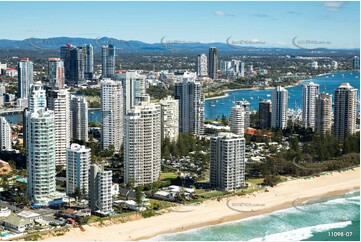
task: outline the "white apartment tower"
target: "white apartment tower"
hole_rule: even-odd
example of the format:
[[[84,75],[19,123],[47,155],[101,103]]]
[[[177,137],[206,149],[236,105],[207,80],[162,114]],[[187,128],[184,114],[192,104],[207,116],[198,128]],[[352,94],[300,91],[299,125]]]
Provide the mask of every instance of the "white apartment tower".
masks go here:
[[[124,168],[124,179],[125,183],[130,183],[136,186],[155,182],[159,179],[161,166],[161,108],[159,104],[156,104],[148,102],[142,102],[140,106],[135,106],[129,110],[125,118]]]
[[[210,182],[211,186],[217,189],[226,191],[233,190],[237,189],[245,185],[245,139],[238,135],[231,133],[223,133],[223,132],[216,135],[212,135],[210,143],[211,154],[210,165]]]
[[[90,168],[89,185],[89,202],[90,208],[94,211],[98,211],[102,213],[107,214],[112,211],[113,211],[112,206],[113,199],[112,198],[112,171],[105,171],[103,167],[94,163]]]
[[[88,103],[85,97],[83,96],[78,96],[72,95],[71,98],[70,102],[71,116],[71,135],[72,139],[76,139],[81,140],[88,141]]]
[[[280,129],[284,129],[287,127],[287,123],[288,117],[287,119],[288,98],[288,92],[285,88],[278,86],[273,90],[272,95],[272,108],[271,123],[271,127],[273,128]]]
[[[197,76],[207,76],[208,74],[208,70],[207,68],[208,62],[206,54],[202,54],[198,55],[196,67]]]
[[[70,140],[71,132],[70,128],[71,122],[70,117],[71,119],[70,110],[70,100],[68,91],[65,89],[61,89],[57,90],[50,90],[48,93],[47,105],[49,109],[54,111],[55,119],[55,139],[56,147],[55,145],[56,163],[58,165],[66,165],[66,150],[70,145]]]
[[[136,71],[128,71],[124,73],[122,73],[117,75],[117,79],[119,79],[122,83],[122,84],[124,95],[123,103],[124,115],[135,105],[139,105],[142,99],[142,98],[146,93],[146,83],[145,76],[140,74]]]
[[[78,187],[81,193],[86,197],[88,196],[89,178],[89,173],[91,157],[91,149],[84,146],[74,143],[69,147],[67,149],[67,154],[66,177],[66,191],[67,195],[71,195],[75,192]]]
[[[316,120],[315,129],[317,132],[326,133],[331,133],[332,121],[332,95],[327,93],[320,93],[316,98]]]
[[[59,58],[49,58],[48,61],[48,76],[50,87],[53,89],[60,89],[64,88],[65,78],[64,66],[64,62]]]
[[[166,138],[167,137],[172,141],[177,141],[179,132],[179,101],[174,99],[170,96],[169,96],[161,100],[160,99],[161,111],[161,120],[162,138]]]
[[[356,117],[357,95],[357,89],[353,88],[349,83],[343,83],[335,90],[334,97],[334,134],[337,138],[342,139],[346,138],[348,134],[354,134],[356,127]]]
[[[45,108],[38,108],[40,109],[28,113],[26,119],[27,159],[27,191],[29,198],[38,204],[48,205],[48,201],[51,200],[51,196],[55,194],[56,190],[55,177],[56,173],[55,164],[55,149],[56,145],[55,140],[55,123],[54,112]]]
[[[304,85],[303,86],[303,91],[302,98],[303,102],[302,107],[302,123],[305,128],[310,128],[313,130],[315,129],[316,115],[316,98],[319,92],[319,85],[312,82],[309,83]]]
[[[244,137],[244,119],[245,113],[244,108],[240,105],[236,104],[235,106],[231,107],[230,118],[230,128],[231,132],[240,136],[240,137]]]
[[[33,82],[33,63],[28,59],[30,58],[22,58],[18,64],[18,87],[17,96],[18,98],[27,99],[29,95],[30,87]]]
[[[179,131],[183,133],[192,133],[196,135],[202,135],[204,132],[204,96],[202,92],[202,88],[201,83],[191,78],[183,78],[183,81],[175,83],[175,99],[179,100],[179,121],[180,119],[179,127]]]
[[[0,151],[8,151],[12,150],[12,132],[10,124],[7,121],[5,117],[0,117]]]
[[[244,100],[240,101],[236,101],[236,105],[237,105],[243,108],[244,114],[244,129],[246,129],[250,128],[250,103],[248,101]]]
[[[104,150],[109,149],[109,145],[113,145],[115,152],[119,152],[123,143],[123,92],[121,83],[110,79],[104,79],[101,84],[101,99],[102,121],[102,146]]]

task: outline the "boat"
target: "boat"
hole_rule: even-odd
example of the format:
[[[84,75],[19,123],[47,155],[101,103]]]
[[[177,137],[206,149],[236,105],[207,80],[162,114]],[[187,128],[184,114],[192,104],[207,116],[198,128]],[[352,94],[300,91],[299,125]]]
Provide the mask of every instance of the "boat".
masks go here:
[[[271,94],[268,94],[265,96],[270,97],[271,97]]]

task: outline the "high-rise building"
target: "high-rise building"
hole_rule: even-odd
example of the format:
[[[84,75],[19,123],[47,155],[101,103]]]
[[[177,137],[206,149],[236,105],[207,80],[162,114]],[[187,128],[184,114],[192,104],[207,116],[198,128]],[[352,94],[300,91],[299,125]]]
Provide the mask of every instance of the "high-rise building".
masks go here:
[[[218,189],[227,191],[230,190],[234,190],[245,186],[245,139],[239,135],[231,133],[219,133],[218,136],[214,135],[211,137],[210,146],[211,153],[210,164],[210,185]]]
[[[260,128],[263,129],[267,129],[271,127],[271,123],[272,107],[272,101],[270,100],[263,100],[259,102],[259,116]]]
[[[231,61],[227,61],[221,60],[220,63],[220,70],[223,74],[227,74],[225,73],[230,69],[232,64]]]
[[[10,125],[5,118],[6,117],[0,117],[0,151],[8,151],[12,150],[12,130]]]
[[[159,104],[155,104],[148,101],[141,104],[130,109],[125,117],[125,127],[124,150],[124,179],[125,183],[130,183],[136,186],[155,182],[159,179],[161,166],[161,108]]]
[[[331,63],[331,68],[335,70],[339,69],[338,68],[338,62],[333,60]]]
[[[302,98],[303,102],[302,107],[302,121],[303,127],[308,128],[315,129],[316,116],[316,98],[319,92],[319,85],[312,82],[309,83],[304,85],[303,86],[303,91]]]
[[[67,81],[70,80],[70,52],[71,50],[76,48],[76,47],[70,44],[66,44],[66,45],[60,47],[60,58],[64,63],[64,68],[65,78]]]
[[[108,149],[112,145],[114,148],[115,152],[119,152],[123,143],[123,92],[121,82],[110,80],[112,79],[105,78],[101,84],[101,98],[102,120],[102,145],[103,149]]]
[[[211,47],[210,49],[209,47],[208,65],[208,76],[213,79],[215,79],[217,78],[218,64],[218,49],[215,47]]]
[[[30,89],[30,93],[28,103],[28,112],[34,112],[42,108],[46,108],[47,107],[46,92],[41,82],[37,82],[33,84],[32,84]]]
[[[239,75],[240,77],[244,77],[245,69],[245,63],[244,62],[240,62],[239,67]]]
[[[230,118],[230,131],[235,134],[240,135],[238,136],[244,137],[244,131],[245,113],[244,109],[241,105],[237,104],[235,106],[231,107]]]
[[[87,80],[91,80],[93,79],[94,69],[93,50],[93,46],[89,44],[90,45],[83,45],[82,48],[83,54],[82,52],[84,67],[84,78]]]
[[[288,100],[288,92],[285,88],[278,86],[273,90],[272,95],[272,108],[271,127],[273,128],[280,129],[284,129],[287,127],[287,123],[288,117],[287,118]]]
[[[17,96],[18,98],[27,99],[29,95],[30,87],[33,82],[33,63],[28,59],[30,58],[22,58],[18,64],[18,87]]]
[[[360,61],[358,56],[354,56],[352,59],[352,68],[355,69],[359,69],[360,67]]]
[[[250,128],[250,115],[251,111],[250,110],[250,103],[248,101],[244,100],[240,101],[236,101],[236,105],[238,105],[243,108],[244,116],[244,129],[246,129]]]
[[[316,61],[314,61],[310,63],[309,66],[310,69],[316,69],[317,71],[318,67],[318,62]]]
[[[74,86],[81,84],[84,80],[84,62],[83,51],[81,47],[79,48],[75,47],[70,49],[70,58],[69,69],[70,67],[69,73],[69,77],[68,82],[69,80],[69,85],[76,85]]]
[[[32,199],[34,203],[38,204],[47,205],[56,191],[55,174],[56,176],[55,159],[55,125],[54,112],[46,109],[47,108],[41,108],[28,113],[26,119],[27,159],[27,193],[30,199]]]
[[[196,68],[197,76],[207,76],[208,74],[207,63],[208,65],[207,58],[206,54],[200,54],[197,59]]]
[[[65,79],[64,66],[64,62],[59,58],[49,58],[48,61],[48,72],[49,84],[52,89],[60,89],[64,88]]]
[[[70,134],[71,136],[70,127],[71,123],[70,118],[70,100],[68,91],[65,89],[60,89],[58,90],[50,90],[48,93],[47,105],[50,110],[54,111],[55,125],[55,157],[57,165],[66,165],[66,150],[70,145]]]
[[[105,78],[113,78],[115,73],[115,49],[114,45],[109,44],[108,46],[103,46],[102,49],[102,77]]]
[[[83,96],[78,96],[72,95],[71,98],[70,102],[71,122],[71,138],[79,140],[88,141],[88,103],[85,97]]]
[[[3,107],[4,103],[4,95],[6,92],[6,88],[4,84],[5,83],[0,83],[0,107]]]
[[[105,171],[103,167],[99,165],[95,164],[90,166],[89,187],[89,203],[90,207],[93,211],[97,211],[101,213],[106,214],[113,211],[112,206],[112,171]]]
[[[317,132],[326,133],[331,133],[332,121],[332,95],[327,93],[322,93],[316,96],[316,120],[315,129]]]
[[[161,100],[160,99],[161,111],[161,122],[162,138],[166,138],[167,137],[172,141],[177,141],[179,132],[179,100],[172,99],[171,95],[167,97]]]
[[[127,112],[127,110],[131,109],[134,105],[139,105],[142,99],[142,95],[143,97],[146,93],[146,91],[145,82],[146,84],[145,76],[140,74],[136,71],[128,71],[124,73],[122,73],[117,75],[117,80],[120,80],[122,83],[124,95],[122,96],[124,97],[123,102],[124,116]]]
[[[175,99],[179,100],[179,120],[180,118],[179,127],[179,131],[183,133],[192,133],[196,135],[202,135],[204,132],[204,96],[202,92],[202,88],[201,83],[191,78],[183,78],[183,80],[179,82],[175,83]]]
[[[66,193],[70,196],[75,193],[78,188],[84,197],[88,197],[89,177],[89,173],[91,157],[91,149],[84,146],[74,143],[69,147],[67,149],[67,153],[66,176]]]
[[[334,135],[340,139],[344,139],[349,134],[354,134],[356,127],[356,117],[357,95],[357,89],[353,88],[349,83],[343,83],[335,90],[334,97]]]

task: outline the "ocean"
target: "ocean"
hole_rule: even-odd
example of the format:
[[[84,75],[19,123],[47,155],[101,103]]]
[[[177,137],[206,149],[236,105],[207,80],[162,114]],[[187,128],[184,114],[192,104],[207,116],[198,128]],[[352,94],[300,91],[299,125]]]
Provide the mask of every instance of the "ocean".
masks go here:
[[[187,231],[173,234],[160,235],[149,240],[180,241],[230,241],[298,241],[302,240],[307,241],[360,241],[360,191],[352,191],[343,195],[335,196],[311,201],[302,205],[298,205],[291,208],[277,211],[267,214],[227,223]]]

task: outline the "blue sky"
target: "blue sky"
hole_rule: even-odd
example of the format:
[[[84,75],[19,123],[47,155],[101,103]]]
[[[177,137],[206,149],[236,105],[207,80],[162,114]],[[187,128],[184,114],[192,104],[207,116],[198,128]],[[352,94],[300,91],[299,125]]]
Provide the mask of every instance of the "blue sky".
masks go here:
[[[49,2],[0,2],[0,19],[1,39],[23,39],[33,37],[41,38],[62,36],[95,38],[101,36],[112,37],[125,40],[138,40],[150,43],[159,42],[163,36],[170,40],[175,40],[199,42],[225,42],[228,37],[232,36],[232,40],[257,40],[265,42],[267,46],[273,46],[288,47],[292,46],[292,39],[297,36],[297,40],[305,40],[328,41],[327,47],[338,48],[359,48],[360,38],[360,10],[359,2]]]

